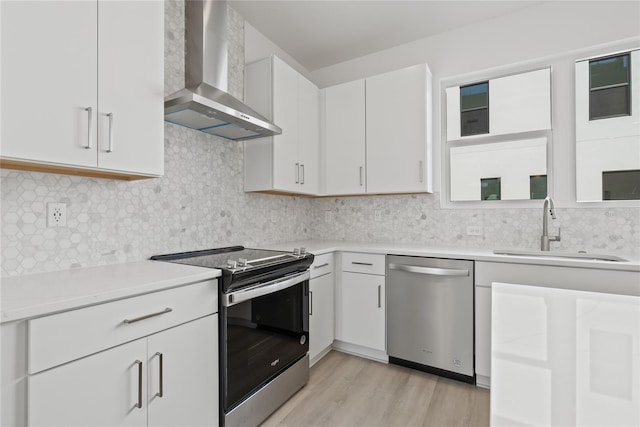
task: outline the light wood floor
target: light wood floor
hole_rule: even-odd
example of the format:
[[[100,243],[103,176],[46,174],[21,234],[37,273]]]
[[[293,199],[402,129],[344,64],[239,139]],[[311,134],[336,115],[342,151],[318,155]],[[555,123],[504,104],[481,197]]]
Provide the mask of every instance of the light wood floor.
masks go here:
[[[333,351],[311,368],[309,383],[264,422],[262,427],[283,426],[297,427],[310,426],[375,426],[394,427],[417,426],[461,426],[489,426],[489,391],[485,389],[399,366],[380,363]]]

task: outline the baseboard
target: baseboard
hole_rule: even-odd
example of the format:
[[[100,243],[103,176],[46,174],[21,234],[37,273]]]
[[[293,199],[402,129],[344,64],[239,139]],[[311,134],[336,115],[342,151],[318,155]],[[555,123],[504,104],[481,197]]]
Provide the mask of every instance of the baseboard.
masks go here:
[[[310,360],[310,367],[311,367],[324,357],[332,350],[332,346],[328,346],[323,350],[311,359]]]
[[[490,377],[476,374],[476,385],[483,388],[490,389]]]
[[[344,353],[350,354],[356,356],[361,357],[380,362],[384,363],[388,363],[388,354],[384,351],[379,350],[353,344],[335,340],[333,344],[333,348]]]

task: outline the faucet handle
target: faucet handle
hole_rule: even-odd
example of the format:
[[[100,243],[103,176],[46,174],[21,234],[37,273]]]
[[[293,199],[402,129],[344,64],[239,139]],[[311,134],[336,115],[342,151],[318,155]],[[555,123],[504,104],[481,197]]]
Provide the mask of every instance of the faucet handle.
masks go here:
[[[558,242],[561,241],[561,229],[562,228],[558,227],[558,234],[555,236],[550,236],[549,239],[550,241],[554,241]]]

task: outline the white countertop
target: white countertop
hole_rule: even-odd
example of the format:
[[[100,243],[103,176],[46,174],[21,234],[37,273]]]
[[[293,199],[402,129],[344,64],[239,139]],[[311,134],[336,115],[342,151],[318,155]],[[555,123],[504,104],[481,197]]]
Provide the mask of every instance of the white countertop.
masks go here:
[[[87,268],[65,270],[57,272],[2,278],[0,286],[0,308],[1,312],[0,323],[26,319],[52,313],[134,296],[215,278],[221,275],[220,270],[156,261],[141,261]]]
[[[415,244],[381,243],[353,242],[329,240],[303,240],[298,241],[267,245],[268,249],[287,250],[303,247],[309,252],[318,255],[325,253],[340,251],[417,256],[462,259],[468,259],[479,261],[525,264],[531,264],[570,267],[625,271],[640,271],[640,259],[623,256],[627,261],[623,262],[617,261],[603,261],[588,259],[546,258],[547,257],[500,255],[494,254],[492,249],[474,249],[455,247],[446,247]]]

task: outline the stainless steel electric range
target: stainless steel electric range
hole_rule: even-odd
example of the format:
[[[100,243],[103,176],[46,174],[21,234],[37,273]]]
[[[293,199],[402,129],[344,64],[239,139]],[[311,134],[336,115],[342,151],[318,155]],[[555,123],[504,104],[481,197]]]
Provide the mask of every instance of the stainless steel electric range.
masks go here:
[[[288,252],[245,248],[240,246],[222,248],[154,256],[150,259],[219,269],[223,272],[220,285],[219,328],[220,390],[221,424],[225,426],[256,426],[307,383],[309,375],[308,347],[309,315],[309,268],[315,256],[305,252],[304,248]]]

